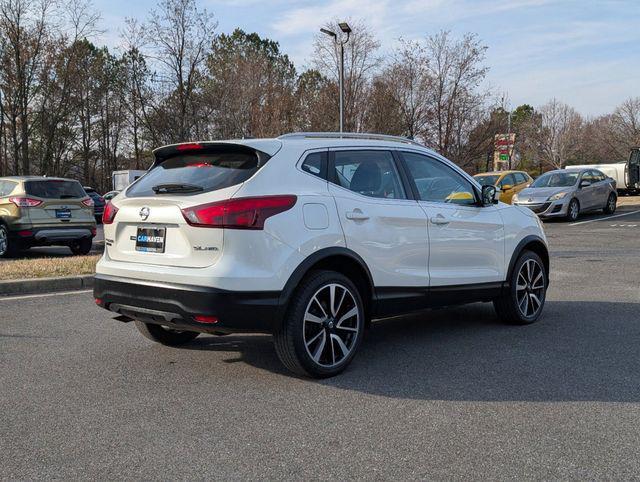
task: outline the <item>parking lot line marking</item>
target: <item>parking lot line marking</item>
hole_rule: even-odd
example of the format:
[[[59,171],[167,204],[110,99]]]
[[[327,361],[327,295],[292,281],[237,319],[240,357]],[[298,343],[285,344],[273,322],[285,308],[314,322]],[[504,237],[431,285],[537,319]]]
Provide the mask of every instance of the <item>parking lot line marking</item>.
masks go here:
[[[51,293],[37,294],[22,295],[14,296],[8,296],[4,297],[0,296],[0,301],[6,301],[23,299],[34,298],[46,297],[67,295],[71,294],[88,293],[92,292],[94,290],[74,290],[76,291],[55,292]]]
[[[636,211],[625,213],[610,216],[602,218],[593,219],[569,224],[569,226],[574,226],[598,221],[603,221],[611,219],[629,215],[640,213],[640,210],[636,210]]]

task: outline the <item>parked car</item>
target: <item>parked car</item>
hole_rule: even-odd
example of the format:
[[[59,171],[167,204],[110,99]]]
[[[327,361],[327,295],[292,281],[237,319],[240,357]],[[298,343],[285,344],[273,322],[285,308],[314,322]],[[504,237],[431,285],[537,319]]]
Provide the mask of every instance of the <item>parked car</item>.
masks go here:
[[[533,180],[528,173],[521,171],[498,171],[478,174],[473,177],[482,185],[492,185],[496,187],[500,190],[500,201],[511,204],[513,196],[529,186]]]
[[[596,169],[566,169],[547,172],[536,179],[529,187],[513,197],[513,204],[529,208],[543,218],[565,218],[570,221],[575,221],[580,213],[602,209],[605,214],[612,214],[616,211],[617,199],[615,181]]]
[[[277,353],[284,365],[295,373],[317,377],[333,376],[343,370],[355,355],[369,320],[428,308],[481,301],[493,303],[500,318],[508,323],[525,324],[537,321],[544,307],[549,271],[549,254],[541,222],[531,211],[495,202],[496,187],[482,186],[453,163],[416,142],[393,136],[319,133],[297,133],[273,139],[250,139],[170,145],[156,149],[151,171],[106,205],[104,216],[105,252],[98,264],[94,290],[96,304],[118,315],[118,321],[133,321],[142,334],[152,340],[172,347],[190,342],[201,333],[263,332],[273,334]]]
[[[102,196],[93,188],[88,186],[84,186],[85,192],[90,196],[94,203],[94,215],[95,219],[98,224],[101,222],[102,216],[106,202],[103,196]]]
[[[19,250],[37,246],[61,245],[69,247],[73,254],[87,254],[91,251],[92,239],[96,233],[96,224],[93,212],[93,202],[79,182],[70,179],[29,176],[0,178],[0,257],[15,255]]]
[[[113,197],[117,196],[120,192],[121,191],[113,190],[115,191],[110,191],[103,195],[105,202],[109,202]]]

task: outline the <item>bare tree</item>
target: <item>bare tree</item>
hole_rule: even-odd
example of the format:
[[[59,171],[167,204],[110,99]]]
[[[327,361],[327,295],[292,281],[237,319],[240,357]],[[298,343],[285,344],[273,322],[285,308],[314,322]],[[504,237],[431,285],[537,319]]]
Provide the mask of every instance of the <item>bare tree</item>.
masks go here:
[[[349,40],[345,46],[345,64],[344,69],[345,81],[344,86],[345,90],[344,105],[345,120],[344,127],[346,131],[358,131],[362,129],[364,112],[363,107],[369,94],[372,78],[381,64],[381,59],[377,54],[380,44],[373,34],[370,28],[361,20],[348,20],[352,30]],[[313,63],[318,71],[337,85],[338,81],[340,60],[338,50],[333,39],[319,32],[315,37],[314,42]],[[338,33],[338,41],[345,38],[338,25],[338,20],[326,23],[325,28]],[[335,131],[338,126],[338,97],[335,97]]]
[[[580,148],[581,134],[584,122],[581,116],[571,107],[555,99],[553,99],[538,110],[539,118],[539,124],[533,136],[537,151],[537,155],[541,164],[546,163],[557,169],[561,169],[579,153]]]
[[[190,138],[200,119],[194,113],[198,111],[197,98],[201,86],[202,74],[201,70],[208,54],[216,25],[208,11],[198,9],[195,0],[161,0],[158,9],[152,11],[147,30],[147,43],[151,47],[148,55],[162,67],[156,79],[169,88],[171,94],[164,99],[164,106],[156,108],[159,120],[166,128],[165,141],[182,141]],[[171,125],[176,127],[169,131]]]
[[[32,127],[31,116],[31,106],[39,91],[38,78],[42,64],[44,46],[48,35],[47,15],[51,5],[49,0],[42,0],[39,4],[29,0],[0,0],[0,87],[4,101],[3,114],[7,118],[12,144],[12,154],[16,172],[26,174],[31,172],[29,149],[29,138]]]

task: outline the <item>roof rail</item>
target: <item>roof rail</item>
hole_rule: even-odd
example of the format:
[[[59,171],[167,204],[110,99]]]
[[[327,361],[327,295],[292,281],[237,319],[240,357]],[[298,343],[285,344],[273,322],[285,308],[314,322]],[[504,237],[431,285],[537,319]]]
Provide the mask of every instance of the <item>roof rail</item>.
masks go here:
[[[405,137],[381,134],[369,133],[331,132],[296,132],[294,133],[289,133],[279,136],[278,139],[312,138],[318,139],[322,138],[335,139],[363,139],[399,142],[424,147],[424,145],[411,139]]]

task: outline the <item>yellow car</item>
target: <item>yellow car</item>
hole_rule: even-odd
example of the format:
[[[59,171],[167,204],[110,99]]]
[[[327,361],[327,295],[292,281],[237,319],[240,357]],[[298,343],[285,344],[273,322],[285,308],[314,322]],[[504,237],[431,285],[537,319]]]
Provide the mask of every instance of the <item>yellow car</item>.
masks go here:
[[[525,171],[500,171],[498,172],[490,172],[475,175],[474,178],[482,185],[491,185],[500,189],[500,201],[511,204],[513,196],[529,186],[534,181]]]

